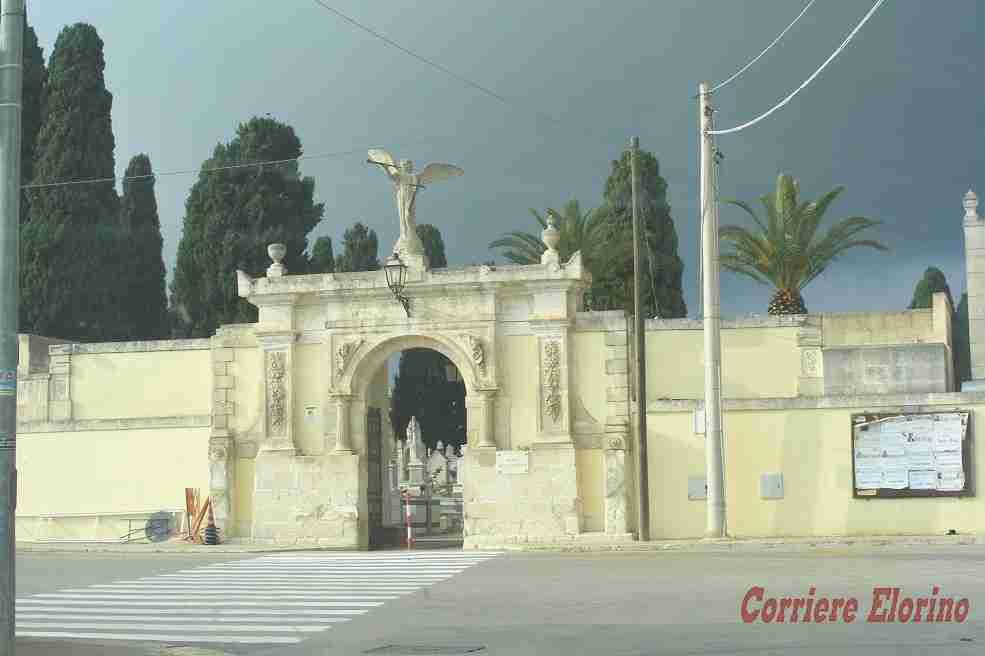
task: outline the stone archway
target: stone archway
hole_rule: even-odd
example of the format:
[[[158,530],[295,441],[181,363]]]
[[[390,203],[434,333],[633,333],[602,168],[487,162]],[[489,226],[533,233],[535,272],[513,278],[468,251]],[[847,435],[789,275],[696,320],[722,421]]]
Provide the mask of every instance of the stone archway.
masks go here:
[[[625,365],[618,345],[593,327],[600,319],[581,317],[582,295],[591,280],[577,253],[565,264],[550,250],[541,265],[445,269],[409,268],[404,293],[410,300],[409,311],[394,299],[382,271],[290,276],[275,264],[262,279],[238,273],[239,294],[259,309],[259,321],[248,328],[255,351],[233,369],[260,373],[257,421],[248,420],[252,400],[244,395],[243,421],[232,409],[225,420],[230,442],[253,460],[251,473],[242,484],[253,492],[249,536],[255,542],[312,543],[328,547],[366,549],[368,544],[367,388],[387,357],[408,348],[430,348],[444,355],[458,368],[466,388],[467,452],[458,464],[464,468],[465,547],[529,540],[569,539],[582,531],[583,496],[606,497],[606,533],[621,534],[625,529],[621,466],[608,473],[609,454],[622,453],[626,431]],[[575,382],[578,358],[597,363]],[[603,480],[604,490],[584,487],[592,480]],[[587,414],[582,400],[591,398],[594,415]],[[580,467],[588,467],[589,476],[577,476]],[[591,457],[578,459],[579,450]]]
[[[357,338],[350,341],[343,337],[336,349],[336,380],[329,397],[335,407],[337,424],[335,454],[354,454],[358,459],[358,496],[360,545],[369,545],[376,511],[372,492],[375,483],[374,446],[371,441],[380,437],[370,435],[368,418],[370,407],[368,389],[387,360],[392,356],[408,349],[425,348],[440,353],[449,359],[458,370],[465,384],[466,426],[467,445],[495,450],[495,406],[497,387],[491,377],[480,338],[457,330],[427,335],[409,332]]]

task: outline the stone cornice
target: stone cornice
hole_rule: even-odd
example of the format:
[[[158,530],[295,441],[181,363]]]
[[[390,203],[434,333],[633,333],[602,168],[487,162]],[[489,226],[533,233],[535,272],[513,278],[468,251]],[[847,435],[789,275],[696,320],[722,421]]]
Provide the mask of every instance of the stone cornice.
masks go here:
[[[972,405],[985,403],[985,392],[955,392],[951,393],[930,393],[842,396],[740,399],[723,399],[724,410],[729,411],[817,409],[868,408],[905,408],[909,411],[914,408],[947,405]],[[647,413],[687,412],[703,408],[705,401],[696,399],[668,399],[648,402]]]
[[[164,340],[148,341],[112,342],[107,343],[65,344],[49,346],[49,355],[93,354],[102,353],[147,352],[196,350],[207,350],[212,347],[211,340],[206,338],[204,339]]]
[[[37,422],[19,423],[17,427],[18,434],[98,431],[135,430],[154,429],[179,428],[207,428],[211,426],[211,415],[183,415],[179,416],[132,418],[81,419],[63,422]]]
[[[297,342],[299,333],[296,331],[288,330],[262,331],[258,330],[255,334],[258,344],[264,348],[275,348],[289,345]]]

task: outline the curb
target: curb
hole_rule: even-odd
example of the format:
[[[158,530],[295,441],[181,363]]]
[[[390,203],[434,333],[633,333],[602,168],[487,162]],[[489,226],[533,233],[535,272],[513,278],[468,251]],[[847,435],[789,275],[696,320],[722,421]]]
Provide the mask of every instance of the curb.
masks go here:
[[[807,539],[800,538],[761,540],[751,539],[683,540],[677,541],[581,544],[573,543],[478,543],[469,545],[463,550],[492,550],[516,552],[598,553],[714,552],[806,551],[835,547],[881,547],[921,547],[985,545],[985,535],[967,535],[963,536],[909,536],[817,538]]]
[[[624,541],[612,542],[517,542],[499,543],[482,541],[464,546],[463,551],[547,552],[556,553],[605,553],[710,552],[805,551],[835,547],[921,547],[985,545],[985,534],[979,535],[934,536],[839,537],[769,539],[708,539],[647,542]],[[279,546],[238,544],[210,546],[168,543],[151,544],[101,543],[38,543],[25,542],[16,544],[16,553],[84,553],[222,555],[300,552],[353,552],[359,549],[320,546],[290,545]],[[381,551],[406,551],[405,546]]]

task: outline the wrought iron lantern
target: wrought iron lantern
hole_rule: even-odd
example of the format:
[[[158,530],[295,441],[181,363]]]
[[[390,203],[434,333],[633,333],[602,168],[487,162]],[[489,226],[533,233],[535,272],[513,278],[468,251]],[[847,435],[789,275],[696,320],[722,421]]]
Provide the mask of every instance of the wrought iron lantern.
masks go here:
[[[386,261],[383,266],[388,287],[395,297],[402,305],[408,317],[410,318],[409,299],[402,294],[406,283],[407,267],[400,259],[398,253],[393,253]]]

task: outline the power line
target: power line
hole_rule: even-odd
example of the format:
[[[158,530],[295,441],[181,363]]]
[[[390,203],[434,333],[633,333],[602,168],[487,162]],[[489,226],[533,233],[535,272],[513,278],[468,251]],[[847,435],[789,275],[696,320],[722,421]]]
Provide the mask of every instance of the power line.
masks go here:
[[[714,92],[723,87],[738,77],[754,64],[772,48],[799,20],[808,10],[815,0],[810,0],[801,12],[797,16],[763,51],[730,77],[712,88],[709,92]]]
[[[802,83],[798,88],[768,111],[758,117],[738,126],[723,130],[709,131],[709,134],[716,135],[727,134],[737,132],[754,125],[771,115],[774,112],[784,106],[804,88],[838,55],[885,0],[877,0],[873,6],[857,26],[851,32],[842,43],[815,72]]]
[[[298,157],[279,160],[258,161],[229,165],[205,168],[179,170],[135,176],[98,178],[23,185],[22,189],[37,189],[73,185],[106,183],[119,181],[127,181],[169,176],[211,172],[243,168],[258,167],[295,162],[305,159],[336,157],[363,152],[367,149],[354,149],[354,150],[308,155],[303,155]]]
[[[206,173],[244,168],[270,166],[278,165],[306,160],[332,158],[367,152],[368,148],[359,148],[350,150],[320,153],[278,160],[260,160],[220,166],[183,169],[135,176],[97,178],[59,181],[22,185],[21,189],[37,189],[88,184],[113,183],[117,181],[129,181],[171,176]],[[408,141],[404,143],[406,144],[437,140],[437,136]]]
[[[326,4],[321,0],[314,0],[318,5],[360,29],[383,41],[389,45],[422,62],[491,97],[504,104],[515,107],[515,102],[477,83],[454,72],[432,60],[416,53],[357,21],[338,10]],[[559,120],[546,114],[535,112],[541,117],[558,124]]]

